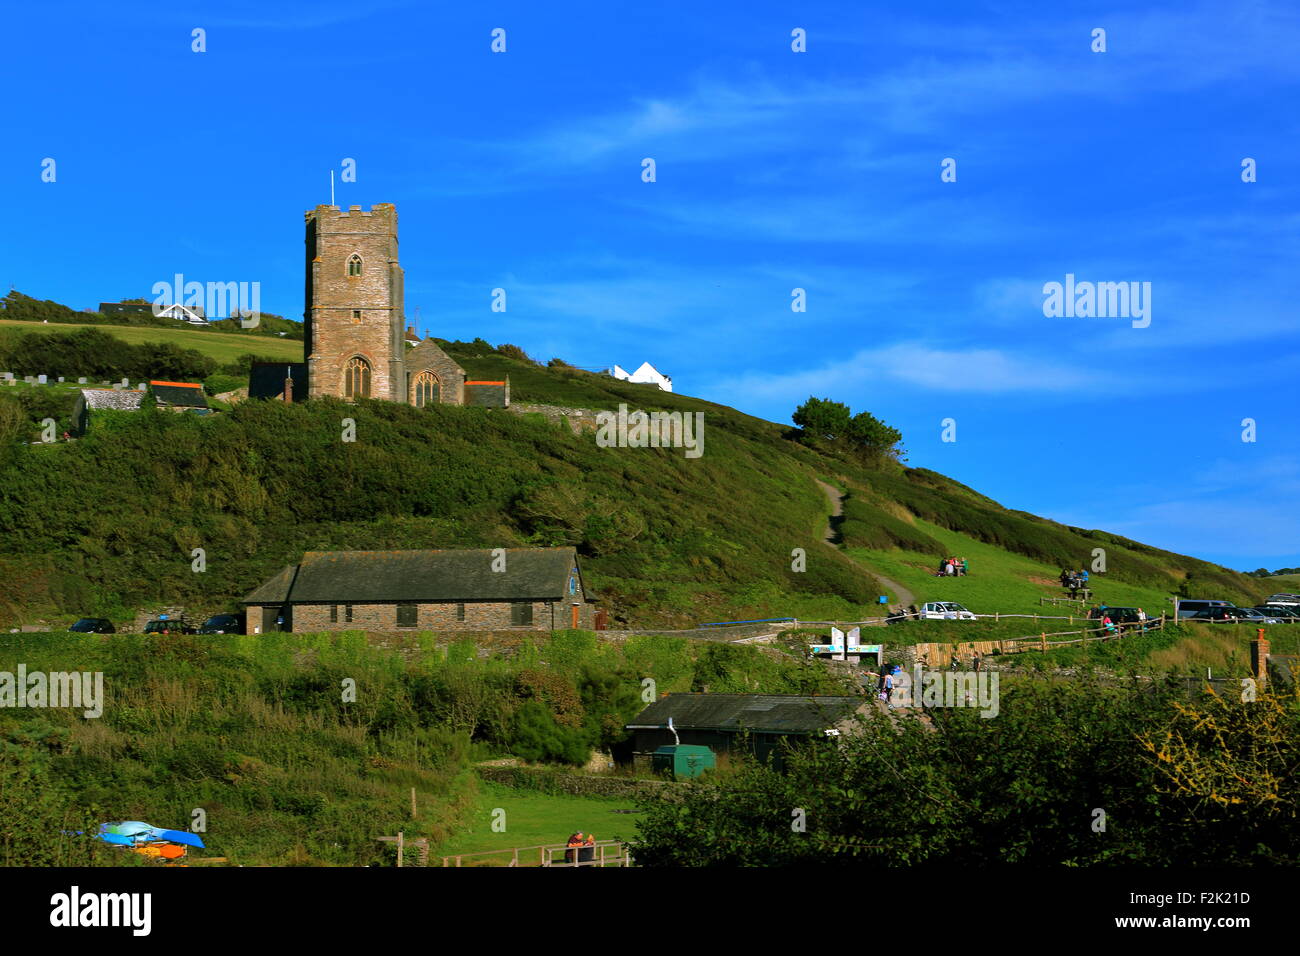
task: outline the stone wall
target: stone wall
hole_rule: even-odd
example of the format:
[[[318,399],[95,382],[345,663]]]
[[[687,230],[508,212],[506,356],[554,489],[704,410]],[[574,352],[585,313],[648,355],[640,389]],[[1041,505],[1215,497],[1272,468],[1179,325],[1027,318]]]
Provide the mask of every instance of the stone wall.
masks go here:
[[[511,602],[465,602],[464,621],[458,620],[458,602],[417,603],[416,624],[408,626],[397,625],[397,603],[353,603],[350,622],[346,604],[293,605],[292,629],[296,634],[332,631],[440,631],[444,632],[504,630],[541,631],[569,629],[572,625],[571,603],[530,602],[533,609],[532,625],[511,625]],[[247,633],[260,633],[263,615],[261,606],[248,606]],[[579,606],[579,629],[592,630],[593,605],[585,602]],[[337,608],[337,620],[331,620],[332,608]]]
[[[394,205],[380,203],[367,212],[354,205],[345,213],[335,206],[321,205],[305,214],[307,237],[305,339],[310,397],[345,396],[344,375],[347,364],[356,356],[370,363],[370,397],[406,402],[406,384],[404,368],[403,277],[398,261],[397,214]],[[354,253],[362,258],[362,275],[348,275],[348,260]],[[353,311],[360,311],[360,322],[353,317]]]
[[[575,435],[585,431],[595,431],[597,427],[596,410],[536,404],[513,404],[509,406],[511,412],[522,415],[532,413],[541,414],[549,423],[557,425],[567,423]]]
[[[439,404],[465,404],[465,371],[431,340],[427,340],[407,350],[405,358],[408,382],[407,402],[412,401],[415,379],[423,371],[428,370],[436,377],[439,387]]]

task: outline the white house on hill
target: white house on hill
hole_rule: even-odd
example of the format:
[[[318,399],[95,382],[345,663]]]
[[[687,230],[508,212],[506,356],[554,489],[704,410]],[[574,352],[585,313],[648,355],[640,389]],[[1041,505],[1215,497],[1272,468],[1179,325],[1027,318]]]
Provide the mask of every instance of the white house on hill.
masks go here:
[[[671,378],[662,374],[646,361],[635,372],[629,373],[616,364],[608,373],[617,379],[637,383],[655,384],[662,390],[672,393],[672,382]]]

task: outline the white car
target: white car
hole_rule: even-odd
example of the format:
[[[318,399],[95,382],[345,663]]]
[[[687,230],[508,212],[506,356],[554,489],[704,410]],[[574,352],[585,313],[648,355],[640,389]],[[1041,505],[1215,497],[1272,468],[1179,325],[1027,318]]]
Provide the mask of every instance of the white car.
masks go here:
[[[961,605],[953,602],[931,602],[925,604],[920,611],[919,618],[925,620],[976,620],[976,615]]]

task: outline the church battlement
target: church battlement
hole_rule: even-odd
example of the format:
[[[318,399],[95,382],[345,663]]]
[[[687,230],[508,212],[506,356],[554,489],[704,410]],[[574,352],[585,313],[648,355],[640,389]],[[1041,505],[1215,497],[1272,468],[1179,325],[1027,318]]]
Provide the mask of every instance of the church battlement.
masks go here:
[[[304,213],[304,222],[347,219],[355,217],[376,218],[396,222],[396,212],[395,205],[390,203],[375,203],[370,210],[365,210],[359,205],[352,205],[345,211],[338,206],[322,204]]]

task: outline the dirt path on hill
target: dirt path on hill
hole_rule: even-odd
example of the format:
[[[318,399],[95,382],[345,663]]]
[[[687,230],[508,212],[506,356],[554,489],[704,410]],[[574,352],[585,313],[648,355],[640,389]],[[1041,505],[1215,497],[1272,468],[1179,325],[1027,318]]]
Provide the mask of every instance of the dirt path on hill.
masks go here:
[[[831,507],[830,519],[824,534],[824,541],[829,546],[839,548],[836,518],[843,516],[843,502],[845,495],[833,486],[816,478],[817,484],[825,494]],[[878,582],[895,595],[897,603],[905,606],[915,603],[915,595],[901,584],[886,577],[857,558],[851,558],[858,564],[871,574]]]

